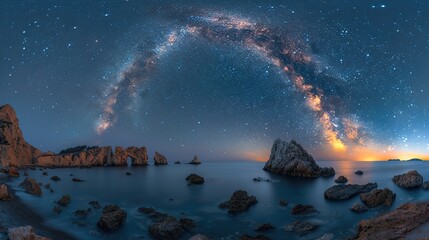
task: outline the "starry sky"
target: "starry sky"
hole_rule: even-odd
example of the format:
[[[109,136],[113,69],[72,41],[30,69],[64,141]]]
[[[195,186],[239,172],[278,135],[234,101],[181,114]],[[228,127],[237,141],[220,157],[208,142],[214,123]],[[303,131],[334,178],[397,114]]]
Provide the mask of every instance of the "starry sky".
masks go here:
[[[57,151],[75,145],[147,146],[151,155],[156,149],[171,159],[189,160],[197,153],[202,160],[267,160],[272,143],[276,138],[295,139],[311,152],[316,159],[377,160],[392,158],[429,158],[429,9],[429,1],[420,0],[358,1],[271,0],[257,1],[169,1],[165,0],[149,1],[27,1],[3,0],[0,12],[0,105],[9,103],[16,109],[26,140],[43,151]]]

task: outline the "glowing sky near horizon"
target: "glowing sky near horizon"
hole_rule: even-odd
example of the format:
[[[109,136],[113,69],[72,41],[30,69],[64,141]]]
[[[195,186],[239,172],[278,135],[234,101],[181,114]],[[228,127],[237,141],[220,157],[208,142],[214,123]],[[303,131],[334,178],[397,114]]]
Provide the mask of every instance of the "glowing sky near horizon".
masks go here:
[[[216,160],[249,159],[264,161],[275,138],[296,139],[318,159],[375,160],[390,158],[429,158],[429,104],[427,100],[429,89],[429,18],[429,3],[425,1],[353,2],[271,1],[247,2],[213,1],[208,4],[198,1],[172,2],[166,1],[122,1],[60,2],[46,1],[41,3],[5,1],[3,10],[4,20],[0,25],[0,31],[9,33],[0,36],[2,56],[0,60],[0,104],[10,103],[17,109],[27,141],[44,150],[57,150],[74,145],[145,145],[152,151],[158,150],[169,156],[186,159],[198,153],[202,159]]]

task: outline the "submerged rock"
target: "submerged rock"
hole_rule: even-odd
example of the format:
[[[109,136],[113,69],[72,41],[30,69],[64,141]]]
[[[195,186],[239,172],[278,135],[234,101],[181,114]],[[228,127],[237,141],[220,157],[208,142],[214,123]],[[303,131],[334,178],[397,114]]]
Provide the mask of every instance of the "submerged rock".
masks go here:
[[[8,231],[7,235],[9,240],[49,240],[49,238],[43,237],[40,236],[35,233],[33,227],[31,226],[24,226],[22,227],[17,227],[8,229]]]
[[[85,218],[92,212],[91,209],[91,208],[86,209],[88,210],[84,210],[80,209],[74,212],[75,216],[83,218]]]
[[[386,206],[391,206],[393,202],[397,195],[387,188],[384,189],[373,189],[372,191],[365,193],[360,194],[361,201],[362,200],[365,204],[365,205],[371,208],[383,205]]]
[[[235,191],[229,200],[220,204],[219,207],[221,208],[225,208],[229,209],[228,212],[232,213],[236,213],[245,211],[253,205],[257,203],[257,199],[253,196],[249,196],[247,192],[242,190],[237,190],[239,191]]]
[[[322,168],[318,166],[311,155],[299,144],[293,140],[289,143],[280,139],[276,139],[272,147],[270,158],[265,165],[263,169],[270,172],[288,176],[313,177],[318,177],[322,176],[326,177],[335,175],[335,170],[332,168]]]
[[[74,178],[76,177],[72,178],[72,181],[75,182],[85,182],[85,181],[78,178]]]
[[[429,190],[429,181],[424,181],[426,182],[423,182],[422,186],[423,190]]]
[[[69,195],[63,195],[57,202],[58,205],[65,206],[69,205],[71,202],[71,196]]]
[[[53,208],[52,212],[53,210],[53,212],[58,214],[62,212],[62,208],[57,205],[56,204]]]
[[[350,209],[352,211],[358,213],[362,213],[367,211],[368,209],[368,207],[362,204],[355,203],[355,205],[354,203]]]
[[[138,209],[138,212],[140,212],[146,215],[154,221],[157,222],[161,221],[168,216],[167,214],[156,211],[154,208],[142,207]]]
[[[347,178],[343,176],[339,176],[335,181],[337,183],[345,183],[349,180]]]
[[[305,205],[299,204],[292,208],[291,214],[296,215],[306,215],[318,213],[318,211],[313,207],[315,206],[309,205]]]
[[[99,220],[97,224],[98,227],[106,231],[118,229],[125,221],[127,216],[127,213],[116,205],[106,205],[103,209],[102,215]]]
[[[332,200],[343,200],[348,199],[358,194],[368,192],[372,190],[373,189],[377,188],[377,184],[375,183],[367,183],[369,184],[362,185],[354,184],[340,185],[336,185],[326,190],[324,194],[325,198]]]
[[[19,186],[23,188],[24,188],[27,193],[32,194],[37,196],[41,196],[42,195],[42,191],[40,186],[39,185],[33,178],[27,177]]]
[[[359,223],[357,236],[355,238],[356,240],[381,239],[405,239],[406,234],[423,224],[429,221],[429,202],[422,202],[418,203],[407,203],[402,205],[393,211],[368,220],[363,220]]]
[[[295,221],[295,222],[291,224],[286,226],[285,229],[286,231],[293,232],[300,235],[304,235],[318,228],[320,226],[318,225],[310,222],[304,221]]]
[[[279,205],[284,207],[288,205],[288,201],[284,199],[282,199],[279,201]]]
[[[156,151],[153,160],[154,158],[154,164],[157,165],[166,165],[168,164],[167,160],[165,156],[161,154]]]
[[[186,179],[187,182],[188,180],[188,184],[203,184],[204,182],[204,178],[198,175],[193,173],[194,174],[190,174]]]
[[[53,181],[60,181],[61,179],[57,176],[52,176],[50,179]]]
[[[101,206],[98,201],[90,201],[89,204],[92,208],[96,209],[100,209],[101,207]]]
[[[201,164],[201,163],[197,155],[195,155],[193,159],[189,162],[189,164],[193,164],[196,165]]]
[[[169,216],[166,217],[160,221],[154,223],[149,227],[149,231],[152,236],[158,239],[176,239],[178,238],[183,234],[185,230],[189,230],[194,227],[194,222],[190,219],[183,219],[177,220],[176,218]]]
[[[265,223],[263,224],[258,226],[255,230],[256,231],[266,231],[270,230],[275,229],[275,227],[269,223]]]
[[[358,170],[354,173],[357,175],[363,175],[363,171],[359,170]]]
[[[401,175],[397,175],[393,177],[392,181],[397,185],[402,188],[407,189],[417,188],[421,186],[423,182],[423,177],[415,170],[413,170]]]
[[[260,181],[267,182],[271,182],[270,179],[265,179],[261,177],[257,177],[252,179],[254,180],[252,181],[257,182],[262,182]]]

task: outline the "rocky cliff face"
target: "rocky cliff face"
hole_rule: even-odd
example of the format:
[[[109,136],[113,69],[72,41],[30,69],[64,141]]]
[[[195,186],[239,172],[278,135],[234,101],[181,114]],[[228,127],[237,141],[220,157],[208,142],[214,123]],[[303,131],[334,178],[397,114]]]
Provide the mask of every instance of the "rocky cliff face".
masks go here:
[[[54,154],[50,152],[41,155],[35,160],[34,164],[39,166],[54,167],[83,167],[96,166],[113,165],[111,160],[113,157],[112,148],[109,146],[105,147],[92,147],[83,149],[77,152],[70,152],[59,154]]]
[[[293,140],[290,142],[283,141],[280,139],[276,139],[272,147],[270,158],[265,165],[263,169],[270,172],[288,176],[312,177],[327,176],[334,176],[336,171],[332,168],[322,168],[318,166],[311,155],[299,144]]]
[[[28,165],[32,164],[34,158],[35,158],[41,154],[40,150],[27,143],[24,139],[21,129],[19,127],[19,121],[13,108],[9,105],[5,105],[0,107],[0,164],[5,167],[10,166],[17,166]]]
[[[115,147],[114,158],[113,165],[123,166],[127,166],[127,158],[129,157],[131,160],[131,165],[134,166],[143,166],[148,165],[148,160],[147,151],[146,147],[142,147],[140,148],[132,146],[125,149],[121,147]]]

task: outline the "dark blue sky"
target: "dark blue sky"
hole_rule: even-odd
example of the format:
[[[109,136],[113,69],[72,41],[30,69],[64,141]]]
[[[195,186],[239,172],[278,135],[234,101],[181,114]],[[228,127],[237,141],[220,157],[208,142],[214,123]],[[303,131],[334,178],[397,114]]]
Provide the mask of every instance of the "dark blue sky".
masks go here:
[[[278,137],[299,140],[317,159],[338,158],[331,145],[333,139],[325,136],[333,131],[337,140],[345,145],[346,153],[356,148],[364,148],[367,155],[361,158],[385,156],[394,157],[429,156],[429,150],[429,52],[429,1],[218,1],[75,1],[23,1],[7,0],[2,2],[0,28],[0,104],[10,103],[17,110],[26,139],[44,151],[51,150],[57,151],[73,145],[146,145],[151,153],[157,149],[168,157],[186,160],[198,153],[202,159],[215,160],[246,159],[250,158],[265,159],[273,140]],[[119,86],[119,93],[113,106],[114,114],[107,114],[112,125],[100,135],[95,129],[106,114],[105,108],[115,86]],[[288,64],[313,87],[312,92],[304,92],[282,69]],[[359,138],[348,139],[346,118],[359,128]],[[315,95],[322,99],[322,110],[309,107],[308,99]],[[151,55],[157,61],[151,66],[143,64]],[[167,40],[171,33],[177,34],[178,40],[173,43]],[[273,57],[280,57],[282,68],[273,63]],[[324,113],[329,114],[329,128],[323,121]],[[312,61],[304,63],[297,56],[309,57]],[[243,22],[256,24],[242,27]],[[139,84],[131,91],[133,81]],[[191,32],[192,27],[197,28],[197,33]]]

